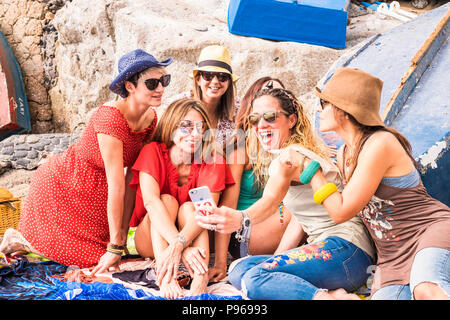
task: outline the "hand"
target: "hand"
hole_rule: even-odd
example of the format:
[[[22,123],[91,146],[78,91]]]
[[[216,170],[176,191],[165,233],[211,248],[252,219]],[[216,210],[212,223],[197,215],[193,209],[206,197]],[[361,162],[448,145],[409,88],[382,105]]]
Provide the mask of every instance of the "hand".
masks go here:
[[[176,279],[180,262],[181,256],[183,249],[183,244],[177,241],[171,244],[162,252],[161,257],[156,260],[156,269],[157,277],[156,282],[159,287],[164,279],[167,284],[171,280]]]
[[[240,229],[242,222],[242,215],[239,211],[229,208],[225,206],[221,206],[220,208],[212,208],[213,215],[205,216],[196,215],[198,225],[206,229],[211,230],[211,225],[215,226],[215,231],[223,233],[231,233]]]
[[[217,282],[221,280],[226,277],[227,273],[227,268],[226,263],[224,264],[215,264],[214,267],[210,268],[208,272],[210,281],[215,282]]]
[[[208,267],[204,260],[206,257],[206,253],[204,249],[199,247],[187,247],[183,252],[182,256],[182,260],[187,269],[192,277],[195,273],[200,274],[204,274],[208,271]]]
[[[120,255],[109,252],[106,252],[100,259],[98,265],[94,267],[94,268],[91,272],[91,276],[95,276],[95,275],[98,271],[99,273],[108,272],[110,268],[113,268],[115,272],[116,271],[120,271],[119,263],[121,259]]]

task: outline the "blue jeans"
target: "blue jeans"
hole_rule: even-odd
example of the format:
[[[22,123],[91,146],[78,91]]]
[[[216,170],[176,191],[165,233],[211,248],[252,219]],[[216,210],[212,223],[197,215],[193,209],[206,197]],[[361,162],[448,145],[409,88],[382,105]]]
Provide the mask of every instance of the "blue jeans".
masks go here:
[[[366,271],[372,263],[372,259],[364,251],[353,244],[341,238],[332,236],[323,241],[309,244],[290,250],[282,254],[273,256],[269,255],[250,256],[237,261],[229,267],[228,279],[237,288],[243,291],[248,298],[252,299],[307,300],[312,300],[319,289],[334,289],[343,288],[349,291],[354,291],[364,285],[369,275]]]
[[[407,285],[389,285],[381,288],[374,293],[371,299],[374,300],[409,300],[413,299],[413,291],[416,285],[423,282],[429,282],[437,284],[450,298],[450,250],[440,248],[430,247],[421,250],[417,253],[413,261],[410,276],[410,283]]]

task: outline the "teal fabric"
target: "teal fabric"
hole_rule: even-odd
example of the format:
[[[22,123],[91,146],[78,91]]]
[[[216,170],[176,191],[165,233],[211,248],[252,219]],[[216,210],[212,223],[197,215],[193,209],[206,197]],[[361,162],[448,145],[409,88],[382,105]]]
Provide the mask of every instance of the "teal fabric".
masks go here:
[[[242,175],[239,198],[237,206],[237,210],[244,210],[248,208],[262,196],[263,190],[257,191],[253,174],[253,170],[245,170]]]

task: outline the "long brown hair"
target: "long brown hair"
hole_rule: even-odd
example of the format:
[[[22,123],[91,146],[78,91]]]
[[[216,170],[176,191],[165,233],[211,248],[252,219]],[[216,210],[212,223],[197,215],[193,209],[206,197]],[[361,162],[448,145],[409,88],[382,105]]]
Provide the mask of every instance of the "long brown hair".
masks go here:
[[[412,149],[411,145],[407,139],[398,131],[392,128],[383,126],[370,126],[364,125],[360,123],[350,114],[335,106],[335,113],[337,109],[343,112],[345,116],[347,116],[351,123],[356,126],[361,133],[361,135],[355,147],[354,154],[349,161],[349,167],[347,175],[345,172],[345,168],[346,164],[344,163],[342,167],[342,176],[344,177],[345,183],[348,183],[357,165],[358,158],[364,144],[371,135],[378,131],[384,131],[389,132],[394,135],[401,145],[417,169],[418,165],[412,154]],[[345,144],[344,149],[344,153],[347,146]]]
[[[297,144],[312,151],[326,160],[330,161],[325,148],[325,144],[315,134],[311,124],[302,105],[292,92],[288,90],[277,88],[272,89],[264,89],[256,93],[251,103],[252,107],[254,101],[258,98],[267,95],[271,96],[277,99],[281,108],[289,113],[297,115],[297,124],[291,129],[289,140],[280,147],[285,148],[291,145]],[[265,151],[260,145],[254,128],[250,128],[249,135],[246,141],[246,148],[249,159],[254,163],[253,168],[255,179],[259,189],[264,188],[268,178],[266,172],[272,160],[271,154]]]

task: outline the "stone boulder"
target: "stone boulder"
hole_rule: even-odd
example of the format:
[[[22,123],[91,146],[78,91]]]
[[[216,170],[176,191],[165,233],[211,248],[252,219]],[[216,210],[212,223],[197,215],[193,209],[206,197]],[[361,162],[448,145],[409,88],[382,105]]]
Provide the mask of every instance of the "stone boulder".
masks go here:
[[[231,53],[233,71],[241,77],[237,84],[238,95],[242,96],[249,85],[260,76],[270,75],[278,77],[299,96],[308,94],[333,62],[345,51],[293,42],[280,42],[233,35],[228,32],[227,19],[228,1],[214,0],[166,0],[162,1],[134,0],[73,0],[57,11],[52,22],[58,33],[54,60],[58,70],[57,83],[49,92],[52,103],[54,123],[57,130],[74,132],[83,128],[92,110],[105,101],[116,98],[107,87],[117,74],[117,63],[120,56],[129,51],[139,48],[147,50],[160,60],[170,56],[174,58],[174,63],[168,67],[173,79],[165,94],[166,98],[189,89],[191,85],[189,75],[202,48],[211,44],[220,44],[228,47]]]

